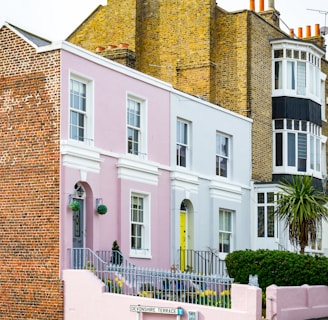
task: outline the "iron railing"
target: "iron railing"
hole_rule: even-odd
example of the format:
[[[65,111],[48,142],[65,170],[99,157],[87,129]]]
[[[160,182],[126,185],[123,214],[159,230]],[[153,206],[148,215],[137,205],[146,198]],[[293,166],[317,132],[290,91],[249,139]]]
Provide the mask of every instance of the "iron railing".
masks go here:
[[[179,249],[178,252],[179,265],[178,266],[181,271],[192,272],[200,274],[209,275],[215,275],[226,276],[228,275],[225,263],[225,261],[219,258],[219,257],[215,252],[207,250],[202,251],[189,249]]]
[[[131,265],[107,263],[96,254],[89,249],[69,249],[71,260],[71,268],[76,269],[87,269],[94,273],[99,279],[103,281],[107,292],[166,300],[229,308],[230,306],[230,290],[233,279],[216,275],[201,275],[201,274],[153,269],[138,267]]]
[[[108,264],[119,265],[125,267],[135,267],[135,265],[130,261],[126,258],[124,257],[120,251],[112,250],[100,250],[96,251],[96,253],[100,258]]]

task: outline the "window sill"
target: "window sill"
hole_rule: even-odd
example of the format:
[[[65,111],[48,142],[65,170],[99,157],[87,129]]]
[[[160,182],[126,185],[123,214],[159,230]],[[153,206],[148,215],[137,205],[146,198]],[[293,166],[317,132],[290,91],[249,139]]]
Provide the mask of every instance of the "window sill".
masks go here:
[[[130,249],[130,258],[136,258],[151,259],[152,257],[149,249],[142,249],[138,250],[134,249]]]

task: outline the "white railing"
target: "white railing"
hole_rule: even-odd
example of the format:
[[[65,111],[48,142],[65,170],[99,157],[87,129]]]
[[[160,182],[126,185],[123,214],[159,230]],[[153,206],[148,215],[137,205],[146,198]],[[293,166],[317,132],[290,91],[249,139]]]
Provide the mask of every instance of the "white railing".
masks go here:
[[[83,249],[70,249],[69,252],[71,259],[71,269],[87,269],[94,273],[99,279],[103,281],[107,292],[166,300],[184,302],[212,306],[230,308],[230,289],[233,279],[216,275],[204,275],[193,273],[179,272],[175,270],[168,271],[166,270],[144,268],[133,265],[126,266],[126,265],[107,263],[90,249],[85,248]]]

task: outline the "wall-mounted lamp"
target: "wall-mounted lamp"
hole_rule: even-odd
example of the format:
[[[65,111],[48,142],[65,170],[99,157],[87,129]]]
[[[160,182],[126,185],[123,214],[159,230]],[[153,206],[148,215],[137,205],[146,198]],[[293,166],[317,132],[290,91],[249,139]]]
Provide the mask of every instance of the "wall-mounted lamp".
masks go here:
[[[99,205],[102,204],[102,198],[96,198],[96,207],[97,209]]]
[[[80,184],[76,190],[76,194],[79,198],[83,197],[84,193],[84,191],[81,185]]]
[[[69,205],[73,200],[74,194],[69,194],[68,201]]]

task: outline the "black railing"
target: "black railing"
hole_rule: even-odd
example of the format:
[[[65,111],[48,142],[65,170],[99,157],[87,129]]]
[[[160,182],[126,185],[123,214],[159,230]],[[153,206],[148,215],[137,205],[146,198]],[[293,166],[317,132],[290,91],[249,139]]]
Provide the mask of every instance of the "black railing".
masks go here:
[[[221,260],[218,255],[214,252],[207,250],[202,251],[190,249],[179,249],[179,269],[184,272],[190,272],[207,275],[214,275],[227,276],[227,272],[225,262],[222,258]]]

